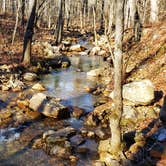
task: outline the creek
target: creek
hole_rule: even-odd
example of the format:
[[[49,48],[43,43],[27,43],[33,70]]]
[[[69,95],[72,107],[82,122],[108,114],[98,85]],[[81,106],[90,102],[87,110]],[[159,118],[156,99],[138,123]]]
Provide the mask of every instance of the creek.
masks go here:
[[[20,165],[29,166],[46,166],[59,165],[53,157],[47,155],[44,151],[39,149],[35,150],[31,147],[34,140],[42,135],[42,133],[48,130],[58,128],[67,124],[79,130],[83,125],[83,119],[70,118],[66,120],[56,120],[42,117],[42,118],[35,120],[26,122],[15,129],[13,126],[4,129],[0,129],[0,165],[9,166],[22,166]],[[95,96],[85,91],[86,87],[95,87],[97,80],[95,79],[88,79],[86,75],[87,70],[88,71],[105,65],[101,57],[74,56],[70,57],[71,63],[71,67],[67,69],[61,69],[53,71],[49,74],[39,76],[42,83],[47,89],[46,93],[51,96],[62,99],[62,103],[67,106],[75,106],[85,110],[87,113],[92,111],[94,107],[93,107],[96,100]],[[86,139],[87,143],[92,149],[91,153],[85,154],[84,155],[76,154],[80,159],[77,165],[86,165],[97,156],[97,144],[95,140],[91,139]],[[16,95],[15,93],[11,95]]]

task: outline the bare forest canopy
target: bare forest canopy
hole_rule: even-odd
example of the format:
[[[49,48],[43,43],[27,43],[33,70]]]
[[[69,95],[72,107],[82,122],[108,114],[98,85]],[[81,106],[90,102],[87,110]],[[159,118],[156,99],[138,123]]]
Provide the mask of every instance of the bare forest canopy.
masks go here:
[[[78,28],[85,31],[87,30],[87,26],[92,26],[93,28],[94,20],[93,22],[94,16],[95,11],[95,22],[100,25],[99,28],[104,28],[108,33],[115,24],[115,0],[41,0],[37,0],[37,8],[36,12],[38,20],[36,24],[40,27],[51,28],[55,29],[60,9],[59,2],[62,1],[64,4],[64,8],[62,13],[64,20],[64,26],[67,28],[71,27]],[[147,23],[153,22],[161,20],[165,17],[166,1],[164,0],[125,0],[124,11],[124,20],[125,28],[128,28],[132,26],[135,13],[136,9],[137,10],[140,20],[142,24]],[[0,14],[7,13],[12,13],[13,17],[16,17],[18,12],[19,17],[19,21],[23,26],[25,22],[26,23],[30,15],[34,0],[0,0]]]

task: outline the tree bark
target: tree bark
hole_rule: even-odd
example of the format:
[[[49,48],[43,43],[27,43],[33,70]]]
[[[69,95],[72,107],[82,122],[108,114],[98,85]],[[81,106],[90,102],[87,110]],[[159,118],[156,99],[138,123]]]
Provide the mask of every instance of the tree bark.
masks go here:
[[[109,34],[112,30],[112,27],[114,22],[115,10],[115,0],[110,0],[110,5],[109,18],[108,32]]]
[[[115,37],[115,50],[114,55],[115,53],[114,70],[114,100],[113,98],[114,104],[114,111],[113,115],[110,116],[110,120],[111,136],[111,144],[112,150],[111,148],[112,153],[117,155],[122,153],[122,147],[121,145],[122,141],[121,134],[120,123],[122,115],[123,108],[122,95],[122,60],[123,58],[122,53],[122,49],[123,31],[123,22],[124,18],[123,14],[124,4],[124,0],[116,0],[116,18]]]
[[[17,29],[19,17],[20,4],[20,0],[17,0],[17,5],[19,6],[17,6],[16,19],[15,25],[12,38],[12,46],[14,43],[14,41]]]
[[[132,26],[133,28],[135,19],[136,7],[136,0],[130,0],[129,4],[130,6],[130,26]]]
[[[22,61],[24,65],[30,65],[31,61],[31,47],[32,39],[34,31],[35,22],[36,14],[36,10],[37,0],[34,0],[32,10],[31,8],[31,13],[28,21],[26,31],[24,37],[23,55]]]
[[[64,18],[63,19],[65,4],[65,0],[59,0],[59,14],[57,22],[56,31],[56,45],[60,44],[62,40],[62,37],[63,33],[62,35],[63,32]]]
[[[150,21],[153,22],[157,22],[158,20],[158,11],[159,13],[158,8],[158,0],[150,0],[151,9],[150,14]]]
[[[106,1],[102,0],[101,14],[101,21],[100,26],[100,30],[103,30],[104,28],[104,2]]]
[[[5,13],[6,11],[6,0],[3,0],[2,3],[2,12]]]
[[[25,0],[22,0],[21,9],[21,24],[24,28],[24,23],[25,9]]]

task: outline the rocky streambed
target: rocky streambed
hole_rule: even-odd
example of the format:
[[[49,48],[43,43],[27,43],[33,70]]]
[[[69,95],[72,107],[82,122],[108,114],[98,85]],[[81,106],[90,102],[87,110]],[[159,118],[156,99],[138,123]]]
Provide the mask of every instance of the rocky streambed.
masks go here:
[[[55,70],[48,74],[39,76],[40,80],[37,84],[35,88],[29,83],[29,88],[21,92],[13,92],[7,91],[3,92],[0,98],[1,100],[1,110],[0,121],[1,125],[0,134],[0,161],[1,165],[58,165],[90,165],[99,158],[97,151],[98,144],[98,140],[101,139],[107,138],[104,131],[107,128],[97,127],[88,127],[84,125],[84,120],[88,113],[92,111],[97,100],[97,98],[88,92],[96,86],[98,79],[87,79],[87,72],[92,69],[103,67],[105,63],[101,57],[91,57],[78,56],[70,58],[72,65],[70,68],[66,69]],[[26,78],[35,77],[27,74]]]
[[[26,72],[16,67],[19,71],[12,70],[15,66],[2,66],[2,74],[0,78],[0,88],[2,91],[0,98],[0,164],[5,166],[10,165],[30,165],[35,166],[42,165],[46,166],[61,165],[76,165],[80,166],[85,165],[110,165],[111,161],[110,142],[109,119],[114,110],[112,99],[114,95],[112,84],[113,71],[111,67],[111,59],[102,47],[87,47],[88,42],[80,40],[78,44],[74,45],[68,41],[64,41],[61,47],[52,46],[47,43],[42,43],[42,48],[40,51],[44,54],[45,59],[38,58],[31,67]],[[165,128],[161,122],[165,122],[165,106],[162,107],[156,103],[162,96],[161,91],[155,91],[155,87],[151,81],[146,79],[134,79],[136,80],[123,86],[123,112],[121,124],[123,134],[123,138],[126,144],[125,153],[126,158],[130,160],[133,165],[145,164],[149,163],[153,165],[156,161],[156,156],[160,159],[163,155],[163,148],[156,149],[156,145],[162,145],[166,139]],[[104,37],[99,44],[105,45]],[[33,48],[39,53],[37,45]],[[54,69],[57,67],[63,67],[60,69]],[[67,56],[62,55],[62,53],[67,54]],[[41,47],[41,43],[37,44]],[[107,62],[103,61],[104,58]],[[65,68],[71,65],[71,67]]]

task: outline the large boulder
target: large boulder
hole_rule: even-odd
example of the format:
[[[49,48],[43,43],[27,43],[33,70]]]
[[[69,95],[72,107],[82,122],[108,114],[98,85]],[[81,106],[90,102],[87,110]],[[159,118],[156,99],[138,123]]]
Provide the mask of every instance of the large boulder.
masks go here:
[[[29,102],[29,106],[32,110],[37,111],[38,111],[44,115],[49,117],[58,118],[65,118],[70,116],[70,113],[67,107],[64,106],[57,101],[53,98],[50,99],[48,96],[43,93],[38,93],[33,95]]]
[[[154,99],[154,87],[151,81],[146,79],[145,80],[137,81],[126,84],[123,87],[123,100],[124,98],[127,102],[124,104],[129,105],[147,105],[151,103]],[[113,95],[113,91],[110,95],[111,98],[113,98],[114,94]]]
[[[43,107],[43,106],[47,101],[47,96],[43,93],[36,93],[38,94],[34,94],[30,100],[29,102],[29,106],[32,110],[36,111],[41,110],[39,109]]]
[[[39,111],[46,116],[56,118],[66,118],[70,116],[70,113],[67,107],[65,106],[64,106],[58,102],[53,101],[55,100],[51,100],[47,102],[42,110]]]

